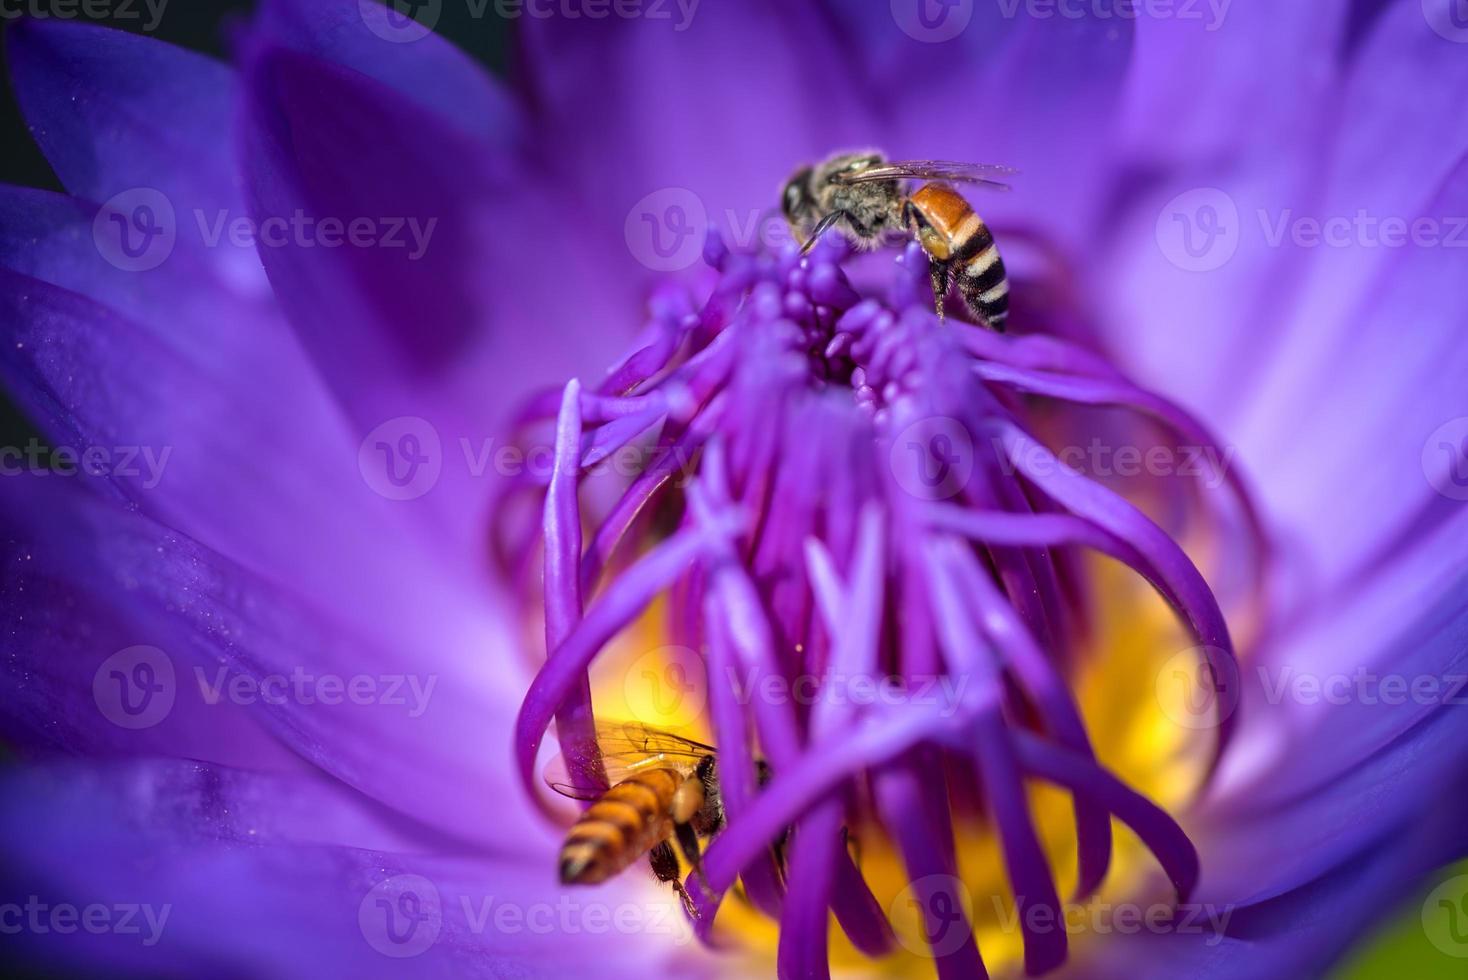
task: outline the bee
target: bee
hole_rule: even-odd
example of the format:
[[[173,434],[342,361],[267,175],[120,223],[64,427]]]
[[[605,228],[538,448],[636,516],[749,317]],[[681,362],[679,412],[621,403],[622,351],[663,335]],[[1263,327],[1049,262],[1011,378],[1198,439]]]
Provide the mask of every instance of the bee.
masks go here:
[[[569,831],[559,855],[559,877],[563,884],[598,884],[616,875],[647,854],[658,881],[672,884],[692,918],[698,915],[682,881],[673,842],[695,873],[699,873],[700,839],[714,836],[726,823],[718,779],[716,753],[712,746],[630,721],[599,722],[596,739],[610,788],[599,794],[588,794],[571,783],[546,780],[561,795],[592,802]],[[763,762],[757,762],[760,784],[769,778]],[[595,785],[596,777],[587,771],[582,784]]]
[[[801,167],[783,186],[782,209],[793,230],[807,238],[801,254],[807,253],[830,227],[837,226],[859,245],[874,246],[894,235],[911,234],[928,254],[937,315],[943,319],[943,303],[951,285],[955,282],[969,310],[982,323],[997,331],[1003,331],[1009,314],[1009,287],[1005,268],[993,236],[981,218],[952,185],[961,181],[1007,191],[1008,186],[992,177],[1015,172],[1010,167],[943,161],[887,161],[877,152],[838,153],[818,165]],[[927,181],[908,194],[902,185],[906,180]]]

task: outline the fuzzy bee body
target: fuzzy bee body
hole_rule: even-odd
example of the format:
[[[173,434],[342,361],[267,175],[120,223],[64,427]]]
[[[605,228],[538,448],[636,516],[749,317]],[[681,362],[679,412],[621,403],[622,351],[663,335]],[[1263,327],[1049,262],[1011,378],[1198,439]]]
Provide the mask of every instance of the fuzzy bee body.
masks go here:
[[[909,225],[932,260],[945,266],[947,275],[953,280],[971,311],[987,325],[1002,331],[1009,315],[1009,286],[1004,263],[992,234],[982,219],[959,193],[948,184],[935,182],[920,186],[907,201]],[[938,292],[939,303],[945,290]]]
[[[672,828],[672,804],[679,787],[684,781],[684,775],[672,769],[658,768],[635,774],[612,787],[581,815],[568,834],[560,855],[560,878],[565,883],[596,884],[616,875],[670,836]]]
[[[598,725],[597,742],[613,784],[601,794],[585,793],[571,783],[551,781],[551,786],[564,795],[592,802],[570,829],[560,853],[559,876],[564,884],[591,885],[606,881],[647,855],[657,879],[674,885],[691,913],[696,914],[683,885],[674,843],[692,867],[699,868],[699,841],[721,830],[725,820],[713,747],[631,722]]]
[[[887,162],[877,153],[849,153],[834,156],[818,165],[802,167],[786,184],[782,198],[783,211],[794,229],[807,238],[807,251],[827,228],[839,227],[858,245],[872,248],[894,234],[909,234],[918,241],[929,257],[936,310],[941,319],[948,287],[956,284],[968,308],[980,322],[1002,332],[1009,315],[1009,288],[1006,270],[991,231],[950,182],[959,181],[1006,188],[987,174],[1010,172],[1006,168],[941,161]],[[904,180],[927,180],[908,195],[903,189]]]

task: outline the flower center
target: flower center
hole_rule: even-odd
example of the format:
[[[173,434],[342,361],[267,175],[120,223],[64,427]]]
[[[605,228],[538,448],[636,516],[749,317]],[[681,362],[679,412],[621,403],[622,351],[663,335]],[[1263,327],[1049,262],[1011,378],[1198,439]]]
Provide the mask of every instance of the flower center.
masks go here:
[[[568,767],[589,794],[606,787],[593,713],[592,671],[622,659],[624,716],[663,728],[689,727],[716,746],[721,819],[690,882],[701,936],[750,907],[777,923],[781,973],[816,976],[828,971],[831,915],[856,951],[878,957],[902,943],[934,958],[940,976],[983,976],[979,936],[992,965],[997,904],[1005,894],[1026,969],[1038,974],[1066,960],[1070,936],[1058,882],[1063,870],[1078,901],[1134,873],[1142,858],[1117,861],[1111,823],[1129,825],[1183,902],[1199,876],[1195,849],[1170,815],[1104,765],[1079,692],[1136,683],[1116,670],[1126,649],[1179,643],[1211,764],[1230,732],[1234,649],[1217,598],[1175,538],[1102,475],[1083,472],[1051,446],[1081,431],[1036,410],[1038,403],[1122,408],[1141,420],[1123,431],[1159,444],[1215,444],[1203,428],[1171,404],[1134,386],[1097,354],[1044,335],[1006,337],[935,315],[923,252],[856,258],[836,239],[808,255],[731,252],[715,237],[704,253],[718,280],[700,306],[671,286],[654,296],[651,322],[636,345],[593,389],[574,381],[526,408],[524,436],[549,425],[556,460],[549,478],[513,486],[496,507],[500,557],[540,555],[546,659],[526,696],[517,724],[516,757],[529,792],[541,798],[535,771],[543,737],[553,722]],[[1177,641],[1159,624],[1118,637],[1114,617],[1091,615],[1095,595],[1136,595],[1096,553],[1134,573],[1176,617]],[[1207,500],[1217,534],[1258,530],[1247,496],[1227,472],[1228,496]],[[658,636],[646,651],[632,638]]]

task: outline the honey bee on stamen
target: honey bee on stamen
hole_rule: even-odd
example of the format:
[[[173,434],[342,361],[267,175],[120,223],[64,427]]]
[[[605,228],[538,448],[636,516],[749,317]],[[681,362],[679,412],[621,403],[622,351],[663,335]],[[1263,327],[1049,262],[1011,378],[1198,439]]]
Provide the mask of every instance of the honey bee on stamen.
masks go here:
[[[887,161],[877,152],[838,153],[818,165],[801,167],[784,186],[782,208],[793,229],[805,238],[802,254],[809,251],[829,228],[837,227],[859,245],[872,247],[895,235],[911,234],[928,255],[935,306],[940,320],[949,286],[956,284],[969,310],[982,323],[997,331],[1004,331],[1009,312],[1009,286],[1006,271],[991,231],[952,184],[960,181],[1007,191],[1008,186],[993,177],[1015,172],[1007,167],[934,160]],[[903,185],[908,180],[925,181],[908,194]]]
[[[592,802],[570,829],[560,853],[559,872],[563,884],[587,885],[600,883],[620,873],[647,854],[657,880],[673,884],[691,917],[698,918],[696,909],[684,886],[673,842],[696,874],[700,868],[700,839],[712,836],[724,827],[725,817],[718,781],[716,753],[712,746],[630,721],[598,723],[596,739],[610,788],[600,794],[584,792],[569,782],[546,780],[561,795]],[[769,777],[763,762],[757,762],[761,784]],[[587,772],[581,785],[595,784],[597,777]]]

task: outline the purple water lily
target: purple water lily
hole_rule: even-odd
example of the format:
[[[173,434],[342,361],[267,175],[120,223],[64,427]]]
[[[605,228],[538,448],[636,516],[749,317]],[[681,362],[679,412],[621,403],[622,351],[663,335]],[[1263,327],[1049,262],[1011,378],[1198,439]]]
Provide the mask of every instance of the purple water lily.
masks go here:
[[[679,4],[595,17],[579,7],[517,9],[517,83],[502,85],[425,27],[372,0],[267,0],[232,37],[233,67],[137,35],[35,19],[10,26],[5,50],[18,101],[66,193],[0,188],[5,383],[50,447],[5,449],[4,736],[15,756],[0,792],[0,924],[29,963],[76,972],[535,976],[909,969],[951,977],[1016,974],[1273,977],[1325,971],[1373,923],[1464,850],[1464,534],[1468,437],[1459,252],[1468,132],[1454,122],[1468,71],[1451,5],[1330,3],[1296,11],[1210,7],[1205,19],[1117,5]],[[1018,167],[1011,194],[973,193],[1011,270],[1010,334],[934,314],[925,254],[913,243],[858,253],[836,232],[803,258],[778,217],[779,185],[800,164],[855,146]],[[683,877],[693,915],[640,863],[597,888],[560,885],[556,857],[573,806],[549,790],[561,767],[584,796],[607,776],[596,729],[622,719],[716,744],[726,823]],[[1450,882],[1422,915],[1445,957],[1466,952]]]

